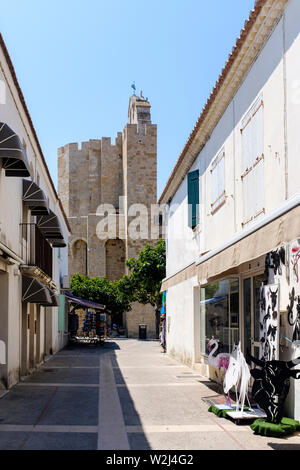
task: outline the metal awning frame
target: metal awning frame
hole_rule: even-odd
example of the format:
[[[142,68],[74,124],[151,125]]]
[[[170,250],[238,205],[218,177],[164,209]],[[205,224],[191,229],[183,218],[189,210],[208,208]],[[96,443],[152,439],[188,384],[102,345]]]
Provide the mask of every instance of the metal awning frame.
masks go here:
[[[6,123],[0,122],[0,157],[3,161],[3,168],[7,177],[30,177],[30,170],[26,152],[23,146],[19,137]]]
[[[43,215],[49,215],[50,211],[49,212],[48,201],[44,193],[40,187],[34,182],[29,180],[23,179],[23,198],[24,204],[30,208],[32,215],[42,216]]]

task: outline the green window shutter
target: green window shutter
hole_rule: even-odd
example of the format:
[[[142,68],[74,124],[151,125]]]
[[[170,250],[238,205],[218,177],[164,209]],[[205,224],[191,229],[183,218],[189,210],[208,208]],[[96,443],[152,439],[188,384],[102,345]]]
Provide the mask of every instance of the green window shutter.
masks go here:
[[[58,320],[58,330],[61,331],[65,331],[65,296],[62,294],[60,294],[59,297]]]
[[[198,225],[199,221],[199,169],[188,174],[188,226],[193,229]]]

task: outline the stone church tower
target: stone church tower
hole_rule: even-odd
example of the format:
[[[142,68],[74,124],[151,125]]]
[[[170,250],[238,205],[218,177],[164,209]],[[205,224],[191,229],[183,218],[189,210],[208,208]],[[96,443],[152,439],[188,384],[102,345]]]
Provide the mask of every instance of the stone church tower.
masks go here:
[[[110,280],[120,279],[126,272],[125,260],[130,257],[135,257],[151,238],[150,223],[151,205],[157,202],[157,126],[151,123],[151,106],[147,99],[143,99],[142,92],[140,96],[132,95],[129,102],[128,122],[123,131],[118,133],[113,145],[109,137],[83,142],[80,149],[77,143],[68,144],[58,150],[58,192],[69,221],[72,231],[69,241],[69,272],[70,276],[76,273],[92,276],[106,277]],[[129,337],[137,337],[139,323],[146,323],[148,327],[148,337],[155,337],[156,332],[154,308],[135,304],[133,310],[125,315],[124,322]],[[142,204],[147,207],[149,216],[144,215],[145,221],[149,228],[147,236],[142,239],[135,239],[130,236],[130,225],[135,216],[135,204]],[[116,215],[110,214],[109,219],[113,218],[117,228],[117,234],[100,240],[97,230],[98,224],[103,218],[101,206],[105,204],[113,206]]]

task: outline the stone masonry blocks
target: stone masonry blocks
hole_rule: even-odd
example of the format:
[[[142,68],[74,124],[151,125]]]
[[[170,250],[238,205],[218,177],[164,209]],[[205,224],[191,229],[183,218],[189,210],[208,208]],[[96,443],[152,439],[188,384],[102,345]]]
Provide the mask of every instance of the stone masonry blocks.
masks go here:
[[[72,143],[58,149],[58,192],[70,223],[72,231],[69,242],[69,267],[71,276],[78,270],[83,272],[87,271],[90,276],[107,276],[111,279],[121,278],[125,272],[125,259],[138,255],[139,251],[145,247],[146,243],[152,243],[150,237],[151,205],[157,202],[157,126],[151,123],[150,104],[147,100],[133,96],[130,100],[128,113],[129,121],[122,132],[118,132],[114,144],[110,138],[95,139],[82,143],[80,149],[78,143]],[[149,337],[155,337],[155,315],[153,307],[135,304],[133,310],[124,316],[129,337],[137,337],[139,323],[147,323]],[[97,236],[97,224],[100,219],[97,210],[101,204],[111,204],[116,210],[117,226],[120,230],[114,240],[100,240]],[[132,204],[144,204],[148,210],[148,235],[145,239],[133,240],[129,237],[128,228],[134,217],[127,217],[128,211]],[[124,197],[125,204],[120,213],[119,197]]]

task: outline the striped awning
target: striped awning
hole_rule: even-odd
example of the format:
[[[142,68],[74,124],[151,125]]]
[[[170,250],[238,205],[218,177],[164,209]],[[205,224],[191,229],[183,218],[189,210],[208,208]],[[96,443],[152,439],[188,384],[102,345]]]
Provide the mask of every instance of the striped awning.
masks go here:
[[[38,185],[32,181],[24,179],[23,182],[23,200],[25,205],[29,207],[33,216],[44,215],[48,215],[49,213],[48,201],[44,193]]]
[[[46,286],[36,279],[23,276],[22,279],[22,302],[45,305],[43,304],[51,304],[52,300],[51,298],[50,291]]]
[[[64,242],[64,238],[62,232],[59,220],[57,216],[54,212],[50,210],[48,215],[38,217],[37,224],[38,227],[43,234],[45,238],[49,241],[49,243],[53,244],[58,241]]]
[[[49,293],[50,295],[51,301],[49,302],[45,302],[41,303],[42,306],[47,307],[58,307],[59,305],[59,298],[57,294],[50,289],[48,288]]]
[[[49,238],[47,239],[50,244],[51,244],[53,248],[65,248],[67,245],[65,241],[63,240],[49,239]]]
[[[7,124],[0,122],[0,157],[3,162],[3,168],[7,177],[26,177],[30,176],[30,171],[28,162],[25,150],[18,136]]]

